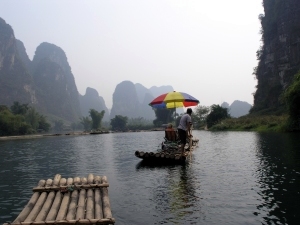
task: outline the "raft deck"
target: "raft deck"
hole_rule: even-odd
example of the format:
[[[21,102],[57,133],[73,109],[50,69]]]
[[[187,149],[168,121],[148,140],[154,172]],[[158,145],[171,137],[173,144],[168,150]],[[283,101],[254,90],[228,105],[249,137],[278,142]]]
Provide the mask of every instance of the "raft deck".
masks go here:
[[[186,161],[186,159],[190,159],[192,155],[193,150],[197,147],[198,147],[199,139],[192,139],[188,146],[185,149],[184,155],[182,155],[180,149],[180,145],[178,145],[176,149],[172,148],[155,152],[153,152],[135,151],[135,156],[144,160],[149,161],[156,162],[160,161],[161,162],[176,163],[180,163]]]
[[[87,178],[83,177],[67,178],[61,178],[61,174],[56,174],[53,179],[40,180],[37,187],[33,188],[33,194],[28,203],[20,213],[18,217],[11,223],[4,223],[4,225],[15,224],[23,225],[62,224],[114,224],[115,220],[112,215],[108,193],[108,184],[106,176],[94,176],[93,174],[89,174]]]

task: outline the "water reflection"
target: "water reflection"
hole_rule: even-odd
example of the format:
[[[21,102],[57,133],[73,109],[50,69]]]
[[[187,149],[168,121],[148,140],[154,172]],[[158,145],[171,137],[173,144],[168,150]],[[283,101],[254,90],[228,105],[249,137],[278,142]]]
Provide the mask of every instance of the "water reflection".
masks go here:
[[[258,134],[257,151],[258,162],[257,169],[255,176],[257,177],[257,185],[256,190],[260,197],[257,207],[257,212],[253,213],[258,216],[261,214],[265,224],[297,224],[300,220],[299,209],[300,205],[299,198],[300,183],[299,174],[299,164],[300,154],[299,150],[300,145],[299,140],[299,134]]]
[[[77,136],[65,136],[39,139],[6,141],[0,143],[0,223],[12,221],[26,204],[32,193],[31,188],[37,185],[39,179],[52,178],[57,172],[66,178],[70,176],[87,176],[90,172],[100,176],[107,175],[109,184],[109,193],[113,215],[119,225],[124,224],[206,224],[297,224],[300,219],[298,213],[300,198],[299,192],[300,188],[300,152],[299,135],[291,134],[258,134],[254,132],[217,132],[193,131],[194,136],[200,139],[199,147],[193,153],[192,161],[183,165],[151,165],[134,156],[135,150],[152,151],[157,149],[162,140],[163,132],[117,133],[112,134]]]
[[[166,165],[162,163],[153,163],[141,160],[136,166],[136,171],[151,170],[155,169],[164,173],[164,176],[159,178],[163,180],[161,183],[164,185],[157,185],[152,187],[153,200],[156,210],[163,212],[165,212],[166,216],[160,218],[159,224],[167,223],[178,224],[183,224],[189,221],[193,224],[193,221],[197,221],[200,210],[196,203],[201,199],[197,196],[196,189],[199,194],[200,187],[200,183],[197,179],[191,164],[187,162],[187,163],[180,165]]]

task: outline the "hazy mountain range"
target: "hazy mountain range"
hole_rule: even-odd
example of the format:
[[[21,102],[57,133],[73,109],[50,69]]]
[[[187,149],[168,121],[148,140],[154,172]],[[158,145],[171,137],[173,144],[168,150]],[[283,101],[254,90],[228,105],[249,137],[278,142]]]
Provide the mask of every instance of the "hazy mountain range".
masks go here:
[[[228,112],[230,115],[230,116],[235,118],[243,116],[249,113],[250,108],[251,110],[252,105],[248,103],[243,101],[236,100],[230,105],[226,102],[224,102],[220,105],[224,108],[228,108]]]
[[[77,122],[81,116],[88,116],[90,108],[99,111],[105,110],[104,120],[108,120],[115,117],[115,115],[122,115],[131,118],[142,117],[149,120],[155,119],[155,113],[148,104],[159,95],[173,90],[173,86],[162,86],[158,87],[154,86],[149,89],[138,83],[135,84],[130,81],[123,81],[117,85],[113,94],[113,103],[111,111],[106,107],[104,99],[99,95],[98,91],[88,86],[84,95],[79,94],[66,54],[60,47],[50,43],[44,42],[37,46],[32,62],[26,53],[26,49],[22,41],[15,39],[14,32],[10,25],[0,18],[0,104],[10,106],[15,101],[25,104],[27,103],[34,107],[40,112],[48,117],[52,121],[58,119],[63,119],[70,122]],[[182,109],[176,112],[183,112]]]

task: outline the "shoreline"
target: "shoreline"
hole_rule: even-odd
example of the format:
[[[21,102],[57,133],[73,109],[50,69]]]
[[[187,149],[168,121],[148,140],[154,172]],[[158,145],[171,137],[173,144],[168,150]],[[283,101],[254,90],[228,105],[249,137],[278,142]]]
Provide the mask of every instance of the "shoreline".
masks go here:
[[[47,137],[64,136],[69,136],[86,135],[104,134],[111,133],[109,132],[72,132],[68,133],[62,133],[44,134],[38,134],[24,135],[6,136],[0,136],[0,140],[6,140],[23,139],[40,138]]]
[[[37,138],[50,137],[65,136],[69,136],[88,135],[97,135],[101,134],[118,133],[124,133],[120,131],[102,131],[100,132],[77,132],[61,133],[43,134],[39,134],[23,135],[5,136],[0,136],[0,141],[3,140],[29,139]],[[151,129],[153,130],[148,130],[130,131],[125,131],[128,132],[141,132],[158,131],[162,131],[162,129]]]

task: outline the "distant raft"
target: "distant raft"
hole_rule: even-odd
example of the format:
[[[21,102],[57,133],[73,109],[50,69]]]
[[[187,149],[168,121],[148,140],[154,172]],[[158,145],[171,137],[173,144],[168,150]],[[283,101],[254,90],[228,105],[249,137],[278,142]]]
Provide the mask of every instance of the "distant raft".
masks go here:
[[[163,150],[153,152],[143,151],[135,151],[135,156],[149,162],[160,162],[177,163],[181,163],[186,161],[186,159],[190,159],[193,151],[198,145],[199,139],[193,139],[185,149],[185,150],[184,154],[181,154],[180,147],[180,145],[176,145],[174,148],[174,145],[169,145],[173,147],[168,147],[161,149]]]
[[[108,193],[108,184],[106,176],[94,176],[93,174],[89,174],[87,178],[83,177],[67,178],[61,178],[61,174],[56,174],[54,179],[40,180],[37,187],[33,188],[33,194],[28,203],[20,213],[18,217],[11,223],[4,223],[4,225],[17,224],[21,225],[64,224],[114,224],[115,220],[112,215]]]

